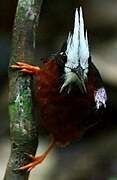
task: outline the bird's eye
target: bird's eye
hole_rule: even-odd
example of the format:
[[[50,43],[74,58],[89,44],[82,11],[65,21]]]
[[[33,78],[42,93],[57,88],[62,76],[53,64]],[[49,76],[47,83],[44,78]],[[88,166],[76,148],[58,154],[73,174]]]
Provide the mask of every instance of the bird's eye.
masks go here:
[[[60,55],[64,63],[68,62],[67,61],[67,56],[65,52],[61,52]]]
[[[64,66],[67,61],[67,56],[65,52],[61,52],[57,55],[56,59],[58,64],[62,66]]]

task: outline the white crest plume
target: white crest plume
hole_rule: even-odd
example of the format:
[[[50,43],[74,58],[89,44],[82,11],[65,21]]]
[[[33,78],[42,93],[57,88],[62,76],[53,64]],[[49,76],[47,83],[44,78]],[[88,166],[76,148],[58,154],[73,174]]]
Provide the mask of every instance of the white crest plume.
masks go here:
[[[88,39],[87,34],[87,30],[86,32],[86,36],[85,38],[84,31],[84,22],[83,18],[82,9],[80,6],[80,15],[79,17],[78,9],[76,9],[75,16],[74,29],[73,34],[69,33],[67,41],[67,50],[66,48],[67,61],[66,66],[66,71],[70,71],[69,70],[68,68],[76,68],[80,64],[83,69],[88,69],[88,65],[89,51]]]
[[[82,68],[85,69],[88,67],[88,63],[89,53],[88,41],[87,30],[86,33],[86,38],[84,34],[85,34],[84,31],[84,23],[82,9],[80,6],[80,25],[79,29],[80,27],[79,36],[80,41],[79,50],[79,55],[80,63]]]

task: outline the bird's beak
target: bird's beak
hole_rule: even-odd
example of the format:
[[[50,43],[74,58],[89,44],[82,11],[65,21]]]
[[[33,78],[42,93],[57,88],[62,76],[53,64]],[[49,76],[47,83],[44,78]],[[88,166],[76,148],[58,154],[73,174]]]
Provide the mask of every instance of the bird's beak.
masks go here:
[[[69,72],[66,77],[65,80],[65,81],[60,90],[61,93],[63,90],[67,89],[67,93],[69,94],[71,90],[72,84],[73,84],[77,85],[83,94],[87,92],[85,84],[85,80],[84,82],[83,78],[79,77],[81,76],[79,75],[74,72]]]

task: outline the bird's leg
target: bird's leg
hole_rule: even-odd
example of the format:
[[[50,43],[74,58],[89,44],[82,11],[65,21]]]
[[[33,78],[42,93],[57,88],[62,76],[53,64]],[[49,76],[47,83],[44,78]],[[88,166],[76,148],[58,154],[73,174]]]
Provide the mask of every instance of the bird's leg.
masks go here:
[[[39,67],[30,65],[25,63],[19,62],[15,63],[17,64],[11,65],[11,68],[15,69],[19,69],[22,73],[23,72],[31,74],[37,74],[40,70],[40,68]]]
[[[33,155],[27,154],[26,155],[30,158],[32,162],[23,166],[17,169],[20,170],[25,170],[30,171],[36,166],[39,164],[41,164],[47,156],[48,154],[51,150],[55,144],[56,143],[54,139],[51,144],[50,144],[48,148],[42,155],[35,157]]]

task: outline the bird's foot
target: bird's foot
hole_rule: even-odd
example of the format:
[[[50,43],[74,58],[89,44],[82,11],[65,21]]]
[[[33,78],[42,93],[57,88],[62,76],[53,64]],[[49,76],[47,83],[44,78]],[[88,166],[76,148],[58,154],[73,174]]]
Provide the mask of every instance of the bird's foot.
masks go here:
[[[35,157],[34,156],[30,154],[26,154],[28,157],[32,162],[23,166],[22,165],[19,169],[18,167],[18,170],[25,170],[29,172],[30,171],[36,166],[37,166],[37,165],[42,163],[46,156],[45,153],[39,156]]]
[[[20,167],[20,168],[17,169],[19,170],[23,170],[30,171],[36,166],[39,164],[41,164],[47,156],[55,144],[56,142],[54,139],[53,141],[49,146],[48,148],[42,155],[35,157],[34,156],[30,154],[25,154],[28,156],[31,161],[30,163]]]
[[[40,68],[39,67],[30,65],[25,63],[19,62],[15,63],[17,64],[11,65],[11,68],[15,69],[19,69],[22,73],[23,72],[31,74],[37,74],[40,70]]]

